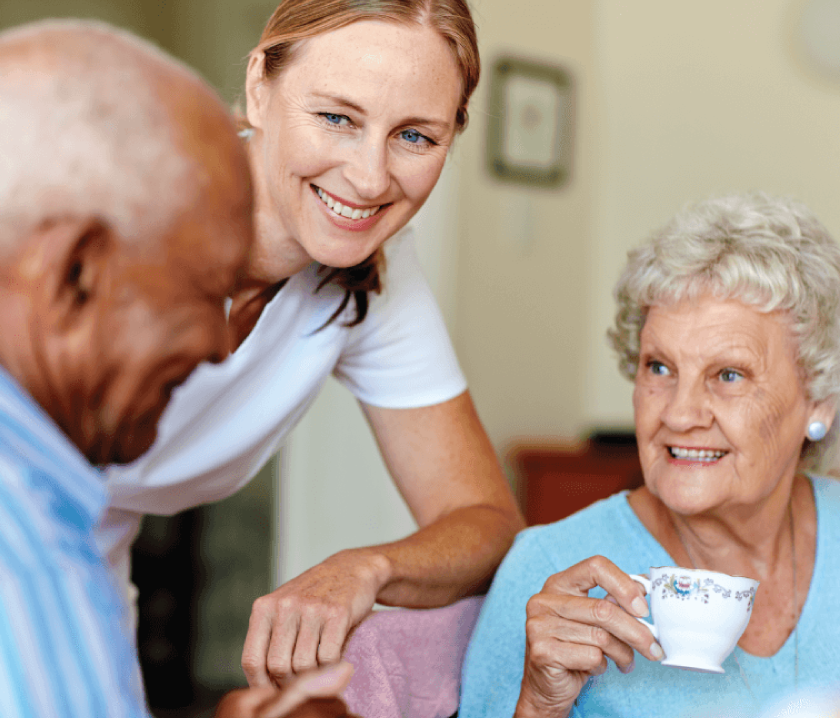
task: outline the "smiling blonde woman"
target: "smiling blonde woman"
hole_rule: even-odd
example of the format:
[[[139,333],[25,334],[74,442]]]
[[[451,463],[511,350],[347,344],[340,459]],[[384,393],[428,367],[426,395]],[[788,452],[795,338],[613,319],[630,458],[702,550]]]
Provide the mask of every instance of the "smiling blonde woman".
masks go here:
[[[332,373],[359,399],[393,478],[421,530],[393,544],[343,551],[255,603],[242,662],[251,685],[265,684],[313,666],[337,661],[349,630],[377,603],[418,607],[441,606],[485,587],[523,522],[476,413],[437,308],[419,268],[408,223],[434,188],[455,137],[466,125],[468,100],[479,79],[479,58],[470,9],[460,0],[284,0],[270,19],[247,67],[247,142],[256,195],[256,245],[229,307],[232,356],[218,365],[201,367],[177,393],[161,422],[158,441],[142,461],[107,472],[113,505],[100,531],[101,542],[127,591],[130,547],[144,513],[170,513],[227,496],[246,483],[278,448]]]

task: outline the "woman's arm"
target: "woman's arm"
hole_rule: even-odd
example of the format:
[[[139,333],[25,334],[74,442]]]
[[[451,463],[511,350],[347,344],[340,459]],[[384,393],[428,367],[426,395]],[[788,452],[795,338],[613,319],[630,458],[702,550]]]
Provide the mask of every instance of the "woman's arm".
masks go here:
[[[495,570],[524,523],[469,394],[465,393],[437,406],[403,410],[364,407],[391,475],[420,527],[416,533],[403,540],[374,549],[387,561],[388,574],[377,594],[377,602],[387,605],[414,607],[443,606],[463,596],[486,590]]]
[[[255,602],[243,655],[243,667],[251,685],[260,685],[318,665],[338,661],[348,632],[366,616],[375,602],[404,607],[431,607],[445,605],[461,597],[485,589],[523,521],[468,392],[436,406],[411,409],[387,409],[363,406],[391,475],[421,528],[405,539],[388,544],[340,552]]]

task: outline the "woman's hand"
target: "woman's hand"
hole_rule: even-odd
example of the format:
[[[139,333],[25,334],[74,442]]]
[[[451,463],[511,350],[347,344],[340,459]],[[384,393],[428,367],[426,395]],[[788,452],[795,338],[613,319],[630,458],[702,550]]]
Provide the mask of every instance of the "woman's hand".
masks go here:
[[[527,607],[525,666],[521,691],[516,713],[517,718],[539,716],[566,717],[588,678],[602,674],[607,668],[607,658],[611,658],[622,672],[629,673],[634,668],[634,648],[650,660],[660,660],[664,655],[650,632],[632,616],[648,616],[648,609],[641,586],[604,557],[597,556],[581,562],[549,578],[541,591],[529,600]],[[588,590],[601,586],[610,595],[608,599],[588,598]]]
[[[214,718],[343,718],[350,716],[344,703],[338,696],[348,684],[353,672],[352,666],[347,662],[330,668],[311,672],[285,684],[282,690],[274,685],[232,691],[221,700]]]
[[[272,593],[257,599],[254,604],[242,656],[242,666],[250,686],[280,685],[288,676],[320,666],[338,662],[349,632],[371,611],[381,587],[388,580],[388,559],[370,550],[356,549],[340,552],[280,587]]]

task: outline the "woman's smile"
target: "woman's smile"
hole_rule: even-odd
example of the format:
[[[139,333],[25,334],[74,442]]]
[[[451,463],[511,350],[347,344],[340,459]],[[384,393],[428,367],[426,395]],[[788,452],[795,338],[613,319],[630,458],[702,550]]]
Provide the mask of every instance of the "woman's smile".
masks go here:
[[[387,211],[391,207],[391,202],[383,205],[366,205],[354,203],[330,193],[315,185],[310,185],[322,204],[327,210],[327,216],[336,226],[353,231],[363,231],[372,227]]]
[[[673,463],[682,464],[690,464],[699,463],[709,465],[716,463],[725,456],[729,452],[721,450],[705,448],[691,448],[679,446],[668,446],[667,450]]]

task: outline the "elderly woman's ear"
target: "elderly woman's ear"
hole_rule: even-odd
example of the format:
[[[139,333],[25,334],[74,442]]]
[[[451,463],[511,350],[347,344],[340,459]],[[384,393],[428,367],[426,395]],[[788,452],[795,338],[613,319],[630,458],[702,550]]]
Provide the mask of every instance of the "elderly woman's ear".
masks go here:
[[[810,413],[805,431],[805,437],[812,441],[820,441],[827,435],[831,428],[836,417],[837,409],[837,403],[835,399],[831,398],[819,402],[815,402]]]

